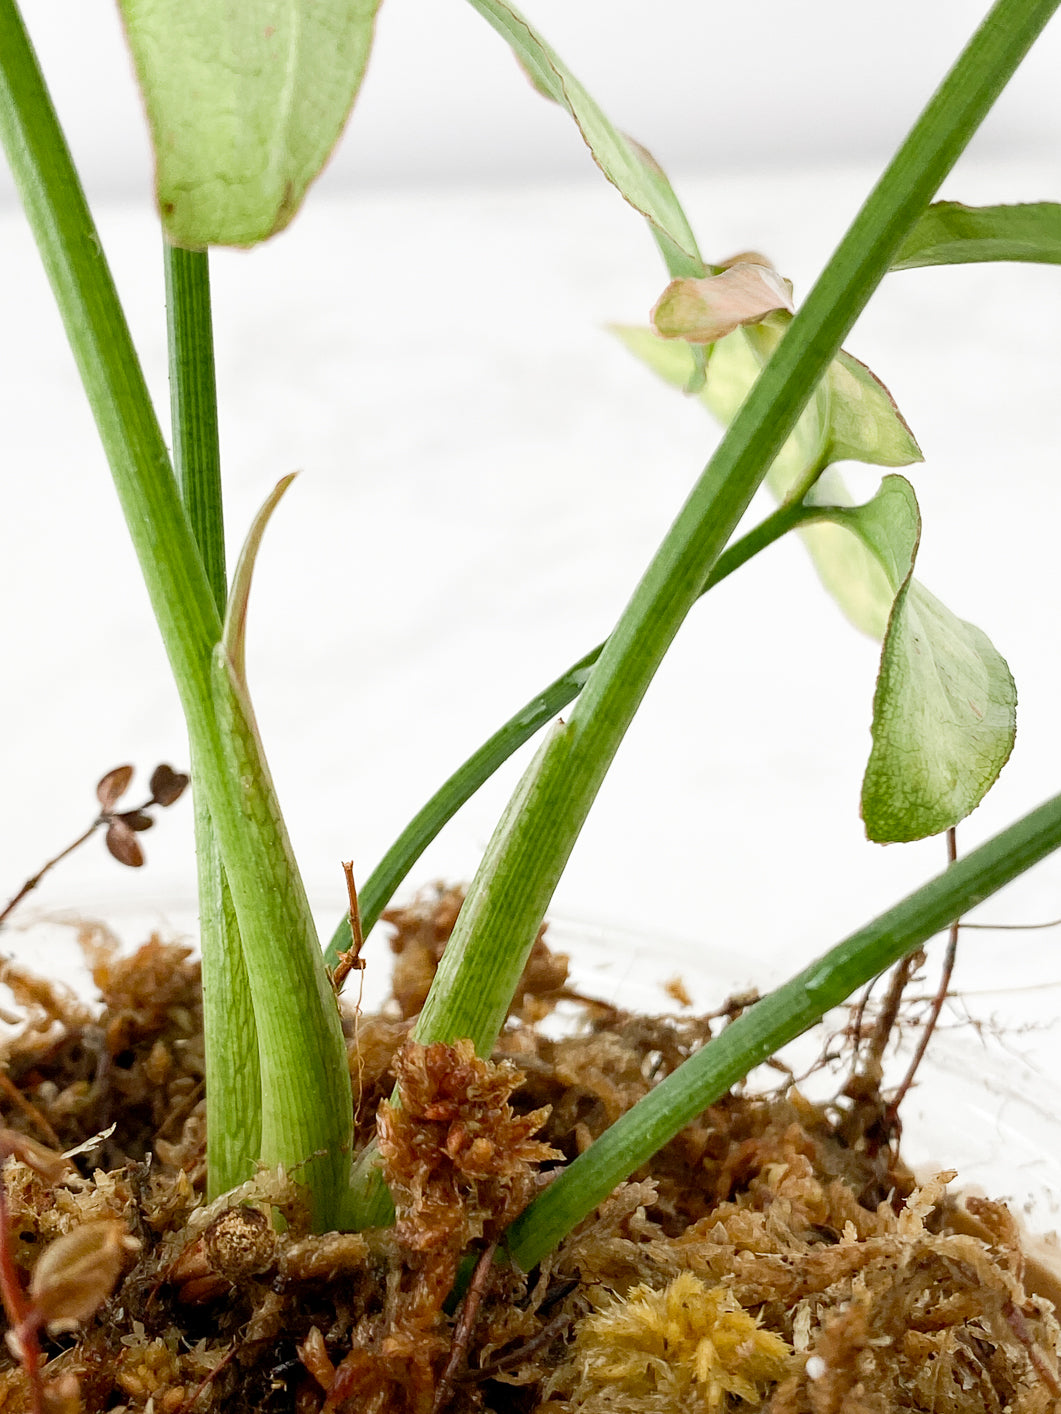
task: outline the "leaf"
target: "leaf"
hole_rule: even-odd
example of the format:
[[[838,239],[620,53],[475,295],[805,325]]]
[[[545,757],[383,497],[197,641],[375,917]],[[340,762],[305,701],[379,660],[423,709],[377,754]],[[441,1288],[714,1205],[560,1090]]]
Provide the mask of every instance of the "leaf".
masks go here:
[[[280,479],[256,515],[241,551],[232,582],[222,635],[222,644],[238,679],[245,685],[245,642],[247,611],[254,568],[266,527],[280,500],[297,475],[292,473]]]
[[[30,1283],[30,1294],[38,1315],[52,1334],[72,1330],[91,1317],[112,1292],[128,1255],[138,1250],[141,1244],[129,1235],[123,1223],[113,1218],[84,1222],[53,1241],[44,1249],[34,1269]]]
[[[865,365],[841,350],[767,474],[767,484],[779,501],[802,500],[828,464],[842,459],[886,466],[900,466],[923,460],[920,449],[886,388]],[[792,320],[786,311],[777,311],[757,324],[736,330],[711,346],[701,401],[724,425],[729,424]],[[685,389],[693,370],[691,349],[681,341],[662,339],[649,330],[631,326],[613,326],[613,330],[628,348],[673,387]]]
[[[760,322],[768,314],[783,309],[792,312],[791,285],[769,266],[739,261],[714,275],[699,279],[687,278],[672,280],[650,314],[656,332],[665,339],[680,339],[697,344],[712,344],[742,325]]]
[[[994,783],[1012,750],[1015,733],[1016,690],[1006,663],[982,630],[958,618],[912,577],[921,526],[914,490],[902,476],[886,476],[876,496],[863,506],[835,511],[836,522],[856,536],[877,562],[896,595],[884,641],[873,709],[872,748],[863,783],[862,812],[868,838],[878,842],[912,841],[942,832],[970,814]]]
[[[884,639],[895,598],[894,589],[878,560],[862,540],[837,521],[824,519],[801,528],[799,532],[822,584],[852,625],[879,642]],[[834,469],[828,468],[814,485],[806,499],[808,503],[824,506],[847,507],[855,504],[842,479]]]
[[[167,764],[163,763],[158,766],[152,774],[149,784],[154,803],[166,808],[176,802],[189,784],[189,775],[175,771]]]
[[[97,798],[103,812],[109,813],[121,797],[127,790],[132,779],[134,768],[130,765],[123,765],[108,772],[98,781],[96,788]]]
[[[644,215],[653,228],[672,276],[701,276],[707,273],[689,223],[662,169],[645,149],[615,128],[581,84],[515,6],[500,0],[469,0],[472,5],[507,42],[538,92],[562,106],[572,117],[602,172],[632,206]]]
[[[211,244],[247,246],[268,237],[288,225],[337,141],[358,92],[371,47],[378,0],[246,0],[222,5],[213,0],[118,0],[148,116],[156,159],[156,195],[166,233],[173,243],[199,249]]]
[[[800,530],[822,582],[854,625],[884,642],[873,715],[873,745],[863,787],[862,809],[868,837],[879,842],[919,839],[944,830],[974,810],[1009,758],[1015,733],[1015,690],[1006,663],[979,629],[956,618],[911,576],[921,528],[914,491],[903,477],[887,476],[873,501],[856,507],[837,472],[829,467],[815,477],[812,469],[842,450],[848,458],[889,466],[898,455],[920,461],[915,442],[883,386],[860,362],[841,352],[766,478],[780,500],[800,494],[807,505],[821,507],[821,520]],[[731,420],[788,319],[776,313],[761,324],[735,331],[712,348],[702,400],[723,422]],[[671,385],[682,388],[690,369],[689,347],[680,341],[664,341],[645,329],[618,328],[621,340]]]
[[[110,822],[105,835],[105,844],[111,855],[119,862],[128,867],[135,868],[142,867],[145,861],[143,853],[133,829],[123,819],[117,818]]]
[[[895,271],[921,267],[993,261],[1013,261],[1061,264],[1061,204],[1050,202],[974,207],[955,202],[939,202],[929,206],[902,244],[890,267]]]

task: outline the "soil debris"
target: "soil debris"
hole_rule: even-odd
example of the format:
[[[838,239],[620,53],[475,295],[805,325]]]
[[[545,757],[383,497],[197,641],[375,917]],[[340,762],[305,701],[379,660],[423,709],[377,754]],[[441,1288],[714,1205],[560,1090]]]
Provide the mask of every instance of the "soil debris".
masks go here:
[[[8,964],[2,975],[24,1017],[2,1044],[0,1120],[9,1136],[2,1175],[12,1276],[39,1329],[41,1371],[36,1395],[14,1330],[0,1356],[0,1414],[244,1414],[700,1414],[898,1414],[1046,1414],[1059,1408],[1059,1329],[1049,1299],[1034,1293],[1017,1223],[1001,1203],[949,1196],[949,1172],[918,1186],[899,1158],[879,1090],[817,1106],[792,1085],[771,1096],[736,1090],[708,1109],[585,1221],[537,1271],[525,1275],[504,1258],[504,1231],[544,1182],[725,1024],[741,1002],[708,1017],[641,1017],[587,1001],[578,1027],[558,1037],[540,1023],[569,992],[566,963],[540,936],[509,1023],[489,1061],[465,1044],[417,1046],[408,1033],[456,916],[461,895],[453,889],[387,915],[396,932],[395,1001],[380,1014],[346,1019],[359,1149],[376,1138],[397,1212],[392,1229],[311,1236],[296,1187],[281,1173],[263,1173],[213,1205],[205,1203],[202,1016],[197,965],[186,948],[154,938],[126,959],[103,929],[85,927],[82,940],[101,999],[94,1008]]]

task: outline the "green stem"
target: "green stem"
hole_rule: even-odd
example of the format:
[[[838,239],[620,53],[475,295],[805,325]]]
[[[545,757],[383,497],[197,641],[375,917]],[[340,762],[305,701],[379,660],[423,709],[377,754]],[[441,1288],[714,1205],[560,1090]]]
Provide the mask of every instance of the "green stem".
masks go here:
[[[1056,7],[1059,0],[997,0],[875,187],[741,407],[606,644],[566,724],[558,727],[517,788],[521,808],[507,810],[472,886],[416,1028],[421,1043],[470,1036],[480,1054],[489,1054],[552,893],[607,769],[662,658],[768,468],[845,337],[887,269],[900,242],[921,213]]]
[[[219,843],[240,926],[258,1030],[263,1096],[261,1160],[269,1166],[284,1165],[309,1187],[316,1227],[331,1226],[348,1180],[351,1109],[345,1043],[300,876],[290,860],[290,849],[256,740],[240,741],[240,770],[233,769],[214,703],[212,652],[221,637],[221,619],[178,493],[177,484],[111,276],[73,164],[14,0],[0,0],[0,132],[94,415],[178,688],[189,732],[191,753]],[[232,1036],[228,1051],[238,1065],[240,1036]]]
[[[640,1101],[569,1166],[521,1216],[509,1231],[507,1247],[516,1264],[529,1271],[621,1182],[751,1070],[811,1026],[858,989],[1061,846],[1061,794],[1007,828],[832,949],[776,991],[757,1002]]]
[[[366,881],[359,895],[363,927],[366,937],[413,866],[444,826],[507,759],[577,696],[604,647],[603,642],[584,655],[518,711],[481,746],[446,780],[403,830]],[[701,589],[703,595],[762,550],[791,530],[828,517],[829,508],[786,504],[779,507],[722,554]],[[325,955],[330,968],[351,943],[349,919],[345,917],[336,928]]]
[[[181,249],[164,240],[163,249],[166,296],[173,452],[173,462],[185,510],[219,614],[223,614],[227,598],[227,583],[210,281],[208,252]]]
[[[262,1096],[256,1025],[235,910],[201,782],[201,770],[194,761],[192,768],[203,984],[209,1200],[251,1178],[260,1154]],[[184,250],[164,242],[173,460],[181,497],[218,611],[224,613],[227,587],[208,253]],[[242,1064],[232,1064],[233,1044]]]

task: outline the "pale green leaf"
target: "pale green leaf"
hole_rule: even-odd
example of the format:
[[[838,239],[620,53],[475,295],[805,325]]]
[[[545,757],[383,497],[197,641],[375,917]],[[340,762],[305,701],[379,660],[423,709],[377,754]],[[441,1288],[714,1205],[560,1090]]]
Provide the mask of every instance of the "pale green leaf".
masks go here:
[[[889,467],[907,466],[924,460],[919,447],[886,386],[860,361],[841,349],[826,375],[830,393],[830,411],[828,457],[829,462],[854,461]]]
[[[1037,263],[1061,263],[1061,204],[1050,202],[978,207],[971,207],[955,202],[941,202],[930,205],[902,244],[890,267],[895,270],[942,265],[995,261],[1013,261]]]
[[[156,161],[156,195],[165,230],[172,243],[198,248],[213,244],[246,246],[264,239],[288,224],[337,141],[358,92],[370,52],[378,0],[247,0],[222,4],[214,0],[118,0],[149,119]]]
[[[841,353],[771,469],[767,482],[780,500],[800,487],[805,504],[822,507],[822,519],[800,530],[824,586],[855,626],[885,643],[874,705],[873,746],[863,788],[863,814],[869,838],[882,842],[922,838],[947,828],[972,811],[997,777],[1012,748],[1015,731],[1015,690],[1005,662],[980,630],[956,618],[911,577],[921,525],[913,490],[901,476],[886,477],[876,498],[856,508],[838,473],[829,466],[816,477],[810,473],[841,446],[848,458],[889,466],[897,455],[920,460],[915,444],[884,387],[857,361]],[[775,314],[762,324],[738,330],[712,346],[702,401],[725,423],[732,418],[781,332],[786,316]],[[690,368],[690,347],[682,341],[663,340],[644,328],[615,330],[629,349],[674,387],[683,387]]]
[[[940,833],[967,817],[991,787],[1011,753],[1015,732],[1016,690],[1005,661],[980,629],[958,618],[912,577],[920,534],[920,516],[912,487],[903,477],[886,476],[876,496],[863,506],[836,512],[836,521],[854,534],[877,561],[895,595],[874,698],[871,753],[863,782],[862,811],[868,837],[878,842],[911,841]]]
[[[884,385],[861,363],[841,349],[769,471],[766,483],[780,501],[803,499],[826,466],[840,460],[860,461],[875,465],[899,466],[922,460],[920,449]],[[719,421],[728,425],[789,325],[792,316],[779,310],[758,323],[735,330],[709,348],[707,378],[699,398]],[[652,331],[631,326],[614,326],[614,331],[633,353],[674,387],[686,388],[692,371],[692,353],[683,341],[658,338]]]
[[[885,636],[895,596],[894,588],[876,556],[860,537],[835,520],[823,519],[800,528],[799,532],[824,587],[853,626],[879,642]],[[853,506],[854,502],[841,477],[833,468],[827,468],[804,500],[809,504],[840,508]]]
[[[469,0],[472,5],[508,43],[538,92],[559,104],[571,115],[600,169],[632,206],[643,214],[653,228],[672,276],[701,276],[707,273],[689,223],[664,172],[645,149],[617,129],[553,50],[514,5],[498,0]]]

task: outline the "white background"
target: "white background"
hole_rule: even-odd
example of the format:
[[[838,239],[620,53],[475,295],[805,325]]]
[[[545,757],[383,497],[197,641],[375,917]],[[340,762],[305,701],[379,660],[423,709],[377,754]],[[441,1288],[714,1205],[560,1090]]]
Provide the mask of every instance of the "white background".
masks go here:
[[[717,438],[708,418],[634,364],[603,329],[609,320],[644,321],[666,278],[641,221],[602,180],[563,115],[534,96],[497,37],[465,5],[387,0],[362,101],[336,159],[293,228],[263,250],[213,257],[230,554],[275,479],[304,469],[269,530],[252,605],[249,667],[264,737],[324,934],[340,915],[343,857],[365,875],[424,796],[506,716],[606,633]],[[687,974],[709,955],[727,985],[766,984],[795,970],[943,865],[941,842],[884,850],[864,842],[857,810],[877,652],[838,616],[795,543],[777,547],[694,610],[623,748],[557,895],[560,911],[660,933]],[[653,5],[543,0],[528,12],[608,111],[669,166],[708,258],[763,248],[804,294],[895,143],[982,12],[980,4]],[[1,892],[9,892],[92,818],[94,779],[119,761],[183,763],[186,750],[176,699],[91,423],[30,237],[14,204],[0,210],[0,385],[5,513],[0,525],[0,622],[5,670]],[[959,834],[966,849],[1061,787],[1057,702],[1061,276],[1054,268],[1002,266],[893,275],[847,342],[889,385],[927,457],[912,473],[926,521],[918,574],[954,611],[984,627],[1009,660],[1021,692],[1019,745],[996,790]],[[162,416],[167,408],[160,257],[140,115],[110,8],[29,0],[25,9],[56,91]],[[102,912],[133,942],[146,924],[194,931],[190,807],[182,802],[144,842],[150,863],[139,875],[119,869],[95,842],[47,881],[23,917]],[[971,202],[1059,198],[1058,29],[1049,32],[945,192]],[[1057,1062],[1057,934],[967,934],[957,979],[973,1012],[1043,1071]],[[462,813],[417,869],[413,882],[469,877],[515,776],[513,764]],[[1036,920],[1061,915],[1061,863],[1052,861],[982,911],[995,919]],[[869,497],[879,474],[853,468],[850,483]],[[7,934],[39,954],[49,933]],[[644,954],[617,964],[636,978]]]
[[[893,0],[889,5],[826,0],[798,6],[786,0],[749,0],[727,5],[696,0],[532,0],[525,12],[613,119],[649,147],[669,171],[736,172],[863,160],[884,162],[987,8],[983,0]],[[462,0],[384,0],[379,13],[376,47],[352,124],[325,178],[325,188],[346,190],[582,178],[587,159],[568,120],[532,93],[499,36]],[[149,154],[114,0],[23,0],[22,7],[91,195],[142,197],[150,171]],[[1049,28],[975,141],[978,153],[1007,160],[1015,154],[1056,155],[1061,119],[1055,96],[1061,57],[1061,28]],[[5,172],[0,194],[12,192]]]

